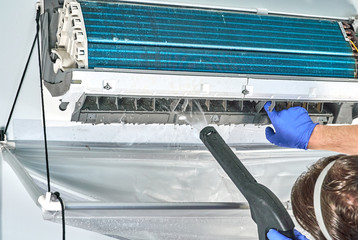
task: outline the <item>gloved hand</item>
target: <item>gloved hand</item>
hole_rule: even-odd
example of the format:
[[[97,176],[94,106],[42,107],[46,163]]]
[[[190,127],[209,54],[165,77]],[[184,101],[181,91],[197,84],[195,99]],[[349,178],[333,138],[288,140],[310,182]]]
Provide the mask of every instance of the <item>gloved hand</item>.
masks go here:
[[[306,149],[311,135],[315,127],[319,123],[313,123],[307,112],[304,108],[300,107],[294,107],[284,110],[278,112],[274,109],[270,113],[269,108],[272,102],[267,102],[264,107],[275,129],[275,132],[271,127],[267,127],[265,132],[267,140],[274,144],[278,146],[285,147],[295,148]]]
[[[271,240],[291,240],[291,239],[281,234],[276,230],[272,229],[271,228],[267,234],[268,239]],[[295,229],[294,228],[294,232],[295,238],[297,240],[308,240],[307,238],[298,231]]]

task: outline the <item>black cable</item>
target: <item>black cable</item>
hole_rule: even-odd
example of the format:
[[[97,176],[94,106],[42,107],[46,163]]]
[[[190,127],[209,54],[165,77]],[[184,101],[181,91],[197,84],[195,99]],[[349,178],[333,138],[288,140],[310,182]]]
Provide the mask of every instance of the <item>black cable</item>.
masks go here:
[[[30,60],[32,55],[35,44],[37,39],[38,33],[38,31],[37,31],[33,41],[31,49],[24,69],[22,75],[16,95],[10,112],[5,129],[4,128],[4,133],[6,134],[12,117],[19,94],[25,77]]]
[[[65,240],[65,209],[64,204],[59,192],[55,192],[54,194],[57,198],[59,201],[61,205],[62,211],[62,236],[63,240]]]
[[[42,65],[41,60],[40,41],[39,37],[40,23],[40,9],[37,10],[36,21],[36,28],[37,32],[36,37],[37,40],[38,56],[39,69],[40,79],[41,103],[42,107],[42,118],[44,137],[45,150],[46,168],[48,190],[48,192],[51,192],[50,179],[50,171],[49,167],[48,148],[47,141],[46,124],[45,113],[44,98],[43,94],[42,73]],[[65,240],[65,209],[64,204],[59,192],[55,192],[54,194],[60,202],[62,211],[62,239]]]
[[[40,44],[39,34],[40,26],[39,21],[40,13],[40,9],[37,10],[36,21],[36,27],[37,33],[36,35],[37,39],[38,59],[39,66],[40,82],[41,99],[42,111],[42,121],[44,136],[45,152],[46,168],[47,180],[48,192],[51,192],[50,181],[50,173],[49,168],[48,151],[47,141],[46,124],[45,112],[44,99],[43,93],[42,74],[42,70]]]

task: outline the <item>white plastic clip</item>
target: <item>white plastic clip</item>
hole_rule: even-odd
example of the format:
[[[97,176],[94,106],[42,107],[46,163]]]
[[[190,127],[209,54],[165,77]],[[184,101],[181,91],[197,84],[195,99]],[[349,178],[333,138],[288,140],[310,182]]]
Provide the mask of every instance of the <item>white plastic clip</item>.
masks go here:
[[[52,197],[52,193],[51,192],[47,192],[46,195],[43,195],[38,198],[38,201],[41,206],[42,210],[45,211],[62,211],[61,204],[59,201],[53,201]]]
[[[40,9],[40,13],[41,15],[44,14],[44,0],[38,0],[36,3],[36,10],[39,9]]]
[[[260,15],[268,15],[269,13],[268,9],[262,8],[257,8],[256,11],[257,9],[257,14]]]

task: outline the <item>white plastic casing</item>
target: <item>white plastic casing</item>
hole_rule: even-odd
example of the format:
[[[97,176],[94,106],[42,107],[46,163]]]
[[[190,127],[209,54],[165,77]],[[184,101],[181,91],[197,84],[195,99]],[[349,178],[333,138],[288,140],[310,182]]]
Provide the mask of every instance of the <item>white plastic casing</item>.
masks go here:
[[[87,37],[81,7],[77,1],[73,0],[65,0],[63,8],[59,9],[60,14],[57,35],[57,41],[56,48],[52,49],[52,53],[56,55],[57,59],[54,65],[54,70],[57,74],[58,69],[63,71],[69,68],[88,68],[88,58]]]

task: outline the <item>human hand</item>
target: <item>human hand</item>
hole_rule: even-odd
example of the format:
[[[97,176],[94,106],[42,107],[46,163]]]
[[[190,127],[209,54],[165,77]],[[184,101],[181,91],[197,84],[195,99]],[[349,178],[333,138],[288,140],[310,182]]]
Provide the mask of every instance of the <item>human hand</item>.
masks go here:
[[[318,123],[313,123],[307,112],[304,108],[300,107],[294,107],[277,112],[274,108],[270,113],[269,108],[272,102],[267,102],[264,107],[275,129],[275,132],[271,127],[267,127],[265,132],[267,140],[274,144],[278,146],[294,148],[307,149],[308,142],[315,127]]]
[[[272,229],[271,228],[267,234],[268,239],[271,240],[291,240],[291,239],[283,235],[276,230]],[[295,238],[297,240],[308,240],[307,238],[298,231],[295,229],[294,228],[294,232]]]

